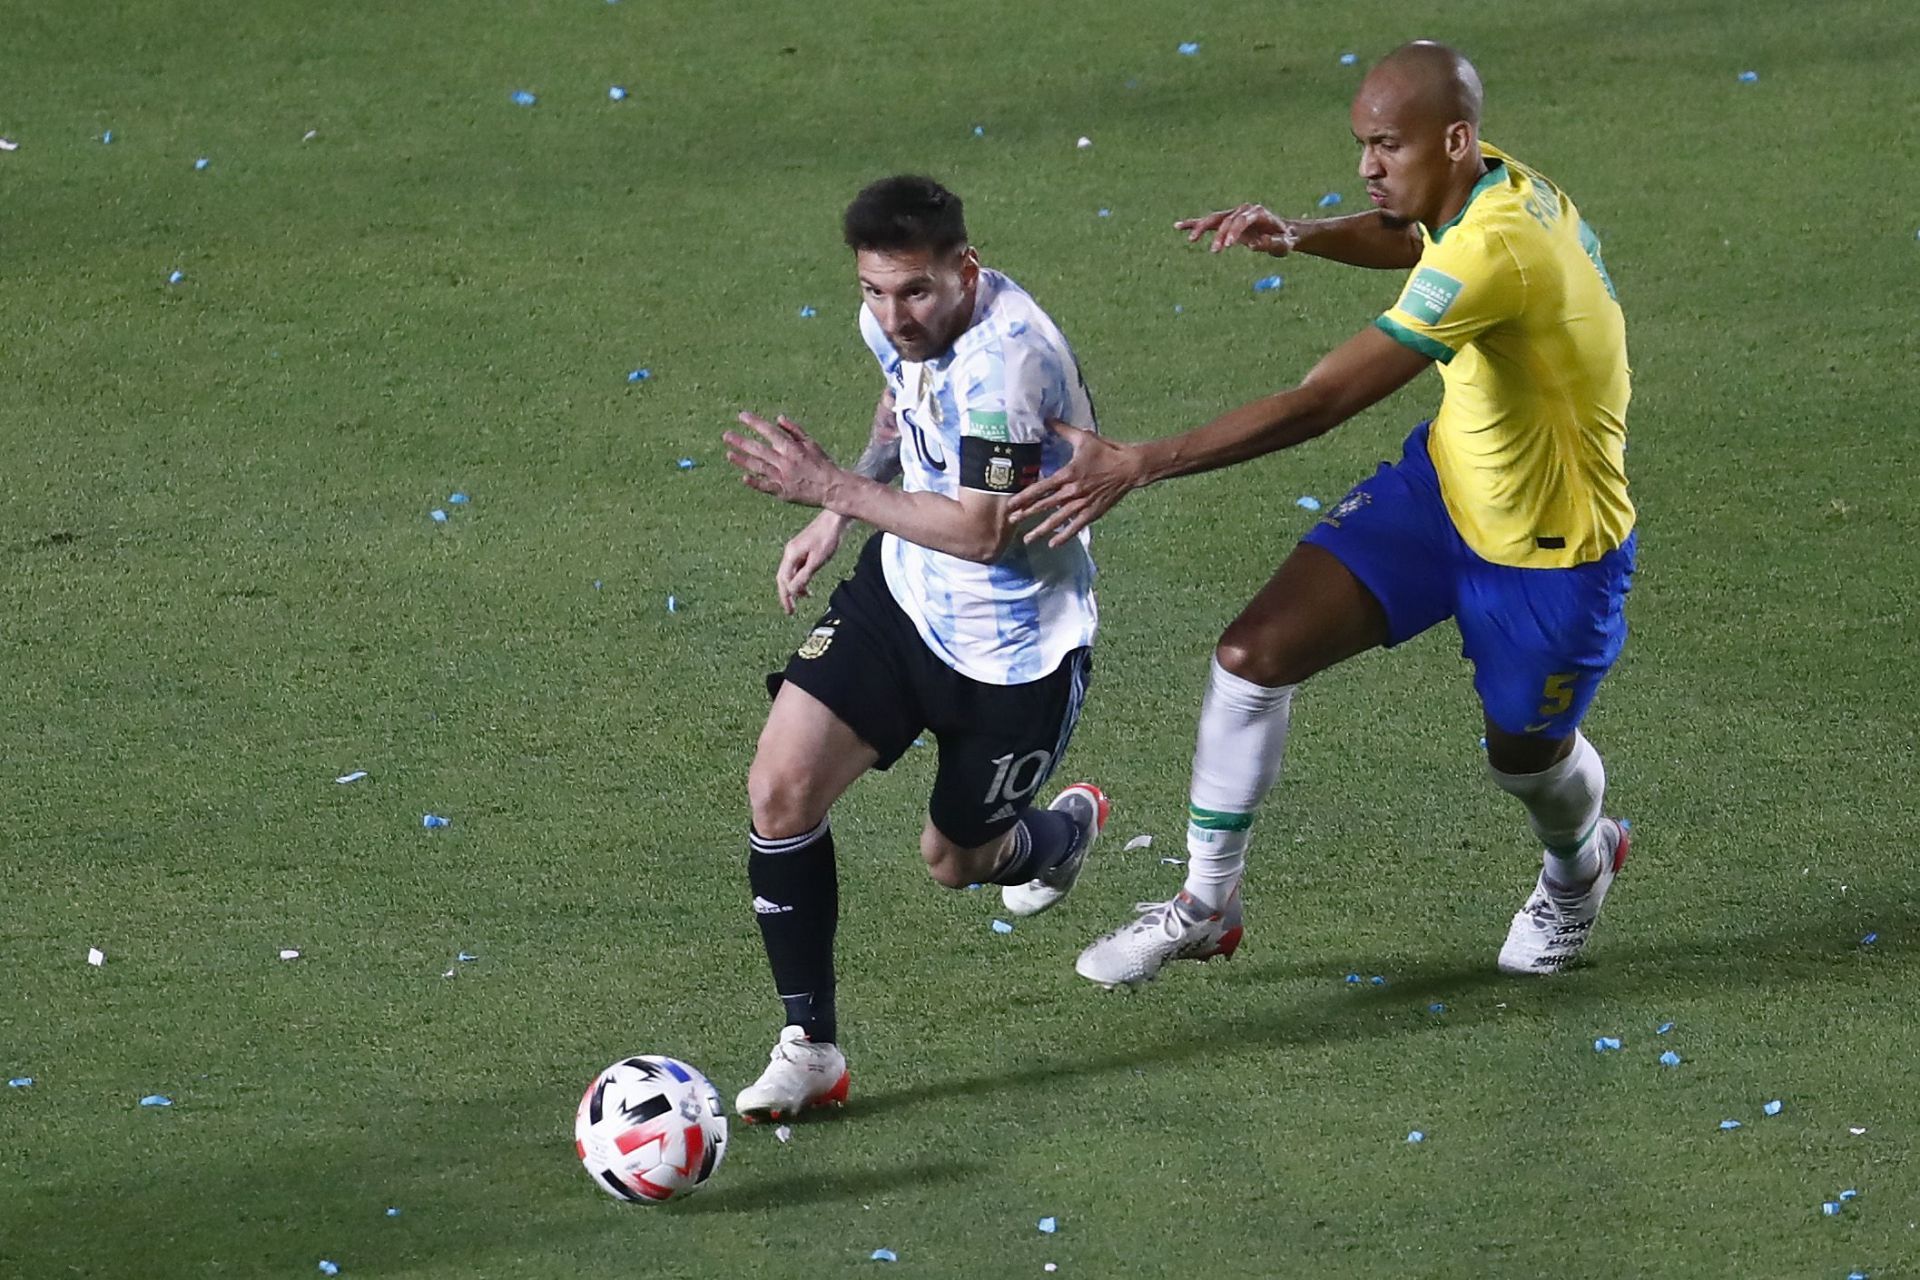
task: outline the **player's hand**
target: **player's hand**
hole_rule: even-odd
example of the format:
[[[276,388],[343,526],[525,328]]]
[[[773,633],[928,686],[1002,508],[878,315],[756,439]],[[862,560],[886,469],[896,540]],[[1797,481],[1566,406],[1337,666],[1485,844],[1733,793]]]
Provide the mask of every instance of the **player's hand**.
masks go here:
[[[1175,227],[1188,233],[1188,243],[1194,243],[1210,232],[1214,235],[1208,251],[1216,253],[1237,245],[1277,257],[1284,257],[1297,247],[1299,237],[1292,225],[1258,204],[1242,204],[1233,209],[1177,221]]]
[[[824,450],[800,426],[782,415],[773,425],[751,413],[742,412],[738,421],[753,429],[760,439],[733,432],[723,433],[728,460],[742,471],[744,484],[793,504],[824,506],[835,481],[843,474]]]
[[[836,513],[823,511],[785,545],[776,574],[776,589],[783,612],[793,615],[798,600],[808,596],[808,585],[817,572],[836,554],[848,522]]]
[[[1068,464],[1014,496],[1009,505],[1008,518],[1016,523],[1040,512],[1045,515],[1024,537],[1029,544],[1047,536],[1050,545],[1058,547],[1081,532],[1143,482],[1135,446],[1119,443],[1064,422],[1050,420],[1047,424],[1073,447],[1073,455]]]

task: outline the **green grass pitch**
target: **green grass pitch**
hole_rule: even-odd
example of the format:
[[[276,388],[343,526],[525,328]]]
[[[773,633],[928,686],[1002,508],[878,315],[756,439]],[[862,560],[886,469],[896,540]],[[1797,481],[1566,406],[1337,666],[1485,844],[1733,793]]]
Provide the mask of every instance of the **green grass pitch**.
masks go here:
[[[1888,1277],[1920,1273],[1914,855],[1920,242],[1920,13],[1909,0],[1398,4],[892,4],[158,0],[13,6],[0,54],[0,192],[0,1075],[35,1080],[0,1092],[0,1276],[303,1277],[328,1258],[349,1278],[921,1276],[1593,1276]],[[1450,631],[1332,673],[1301,695],[1287,780],[1257,827],[1242,953],[1121,998],[1072,975],[1086,940],[1174,885],[1194,716],[1210,641],[1309,524],[1297,496],[1335,500],[1435,405],[1433,377],[1296,454],[1134,496],[1097,530],[1104,629],[1088,710],[1066,768],[1114,796],[1112,831],[1069,904],[1002,937],[987,898],[931,886],[913,852],[931,765],[923,752],[858,786],[836,813],[843,872],[842,1008],[855,1103],[791,1139],[741,1127],[715,1184],[680,1207],[632,1209],[593,1189],[571,1152],[571,1108],[595,1069],[633,1051],[685,1056],[731,1093],[758,1071],[779,1022],[744,890],[745,769],[765,705],[760,679],[805,631],[773,604],[776,549],[803,517],[739,486],[717,442],[738,409],[785,410],[852,457],[877,392],[836,217],[861,183],[900,169],[934,172],[963,194],[983,257],[1027,285],[1073,337],[1111,433],[1174,431],[1286,383],[1385,305],[1396,276],[1187,250],[1171,221],[1245,198],[1306,214],[1327,191],[1360,199],[1346,105],[1365,62],[1417,35],[1457,42],[1486,76],[1489,137],[1563,183],[1604,239],[1636,360],[1630,463],[1643,529],[1629,648],[1588,723],[1638,841],[1585,968],[1548,984],[1499,980],[1492,955],[1534,872],[1518,809],[1483,779],[1474,698]]]

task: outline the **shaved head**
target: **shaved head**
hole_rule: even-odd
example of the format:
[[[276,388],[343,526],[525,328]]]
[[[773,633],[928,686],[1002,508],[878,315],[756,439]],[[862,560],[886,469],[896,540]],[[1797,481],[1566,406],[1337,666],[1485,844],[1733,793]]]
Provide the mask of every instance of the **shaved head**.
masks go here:
[[[1416,41],[1397,48],[1372,68],[1361,86],[1360,97],[1378,97],[1383,107],[1390,103],[1406,121],[1443,127],[1460,121],[1478,127],[1483,101],[1483,89],[1479,75],[1468,59],[1451,47],[1431,41]]]
[[[1351,115],[1353,135],[1362,148],[1360,171],[1374,205],[1394,221],[1417,221],[1434,228],[1460,210],[1484,170],[1478,137],[1483,95],[1480,77],[1468,59],[1449,46],[1420,40],[1395,49],[1369,71],[1354,98]]]

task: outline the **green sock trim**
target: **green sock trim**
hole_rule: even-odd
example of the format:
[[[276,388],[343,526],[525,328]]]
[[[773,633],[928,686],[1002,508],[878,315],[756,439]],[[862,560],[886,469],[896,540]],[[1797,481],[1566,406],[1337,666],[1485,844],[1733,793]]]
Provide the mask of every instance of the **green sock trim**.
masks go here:
[[[1239,832],[1250,829],[1253,819],[1252,813],[1236,813],[1212,810],[1189,805],[1189,825],[1208,831]]]
[[[1546,846],[1547,850],[1555,856],[1567,860],[1574,860],[1593,837],[1600,821],[1605,819],[1598,817],[1581,836],[1575,844],[1569,848]]]

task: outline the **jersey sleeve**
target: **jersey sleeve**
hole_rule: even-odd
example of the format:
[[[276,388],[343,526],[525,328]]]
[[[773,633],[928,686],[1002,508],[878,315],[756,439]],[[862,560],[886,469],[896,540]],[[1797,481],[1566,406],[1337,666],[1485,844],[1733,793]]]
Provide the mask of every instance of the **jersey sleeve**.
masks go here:
[[[1456,228],[1452,237],[1428,243],[1395,304],[1376,320],[1376,326],[1403,344],[1442,363],[1450,362],[1462,347],[1495,326],[1519,314],[1525,299],[1524,279],[1514,255],[1500,236]]]
[[[963,488],[1010,496],[1038,480],[1048,412],[1046,400],[1047,383],[1038,353],[1021,344],[998,339],[980,345],[964,355],[952,381],[961,415],[959,483]]]

